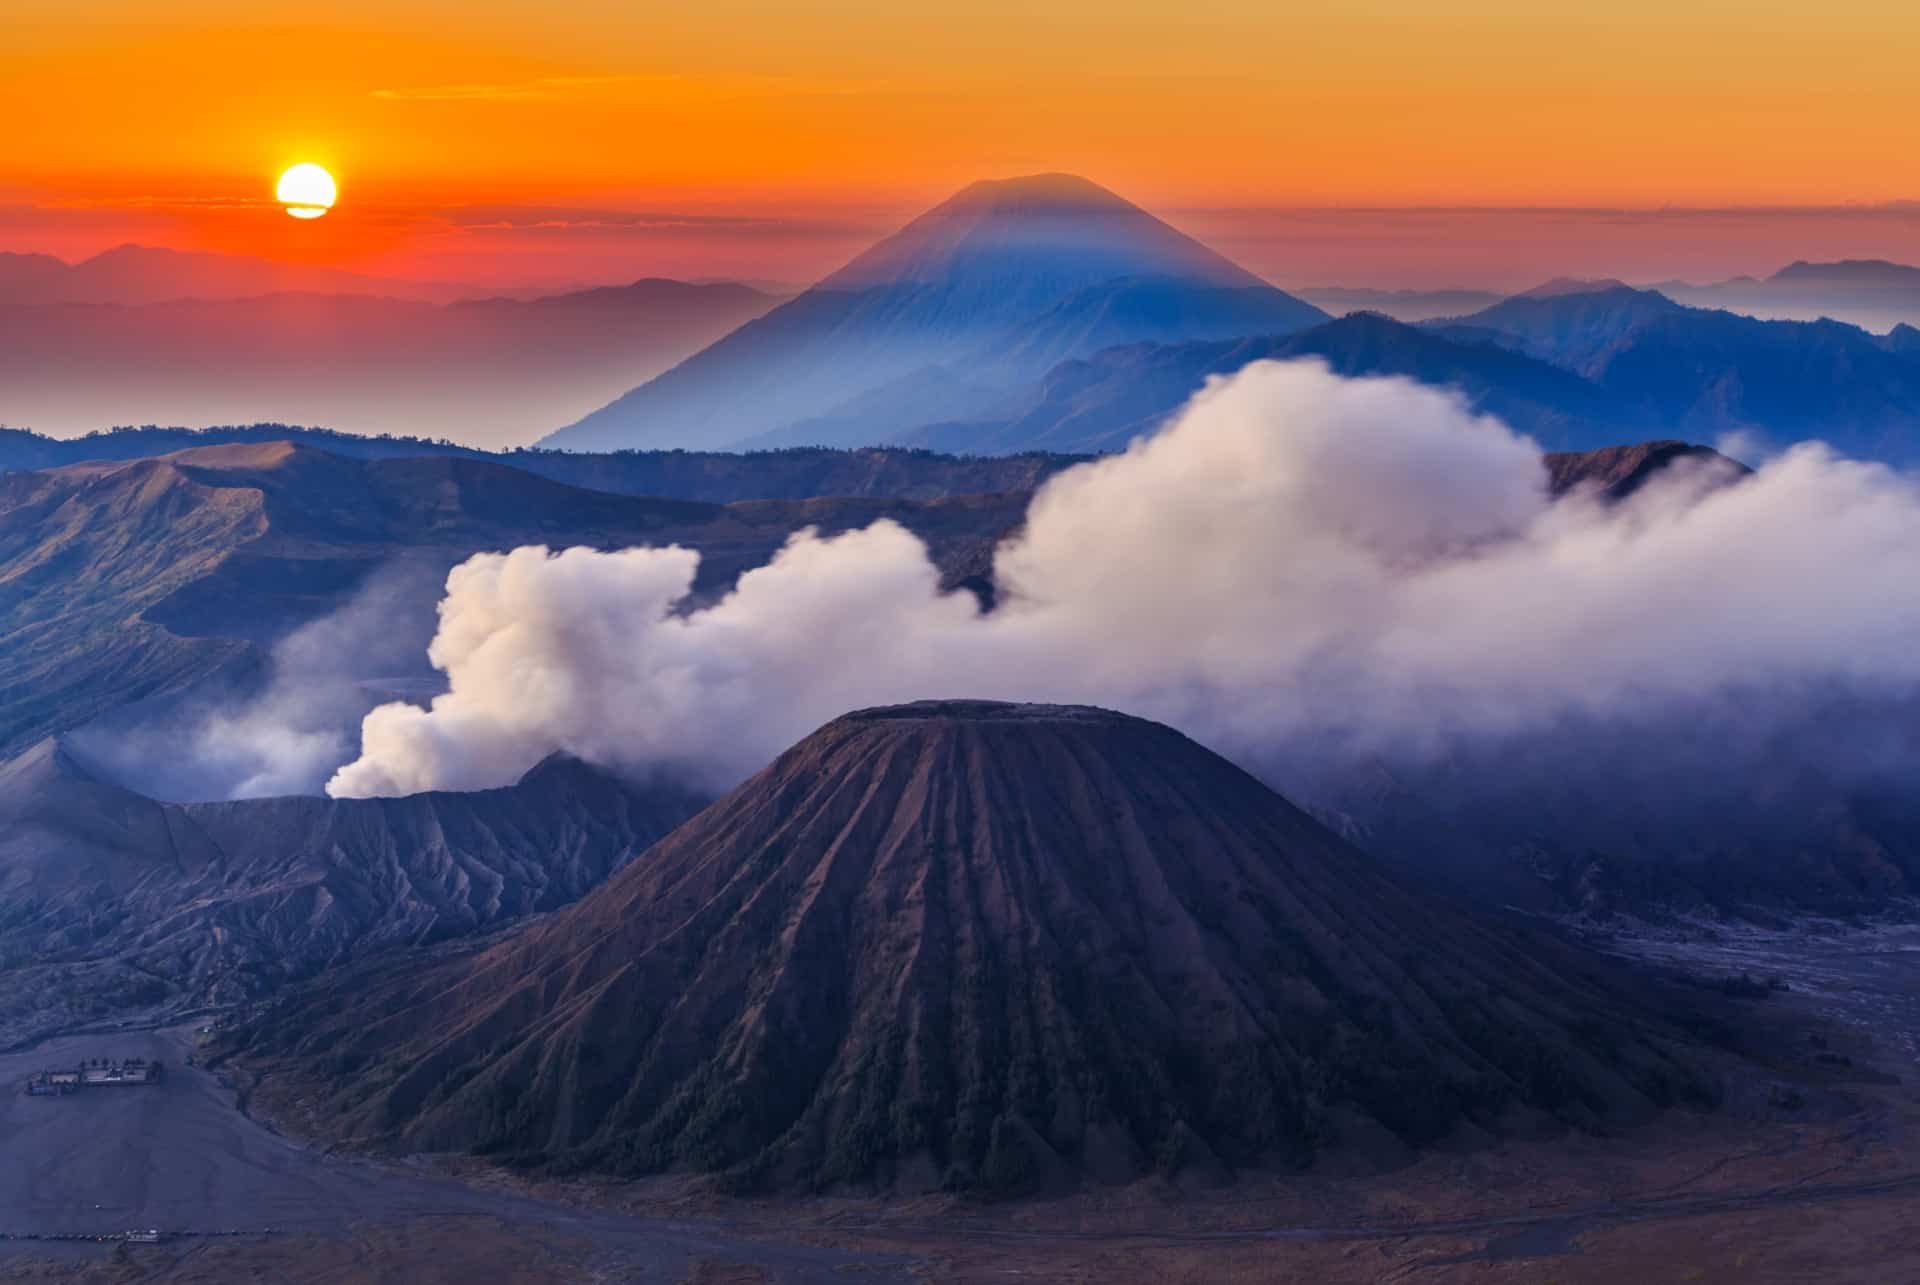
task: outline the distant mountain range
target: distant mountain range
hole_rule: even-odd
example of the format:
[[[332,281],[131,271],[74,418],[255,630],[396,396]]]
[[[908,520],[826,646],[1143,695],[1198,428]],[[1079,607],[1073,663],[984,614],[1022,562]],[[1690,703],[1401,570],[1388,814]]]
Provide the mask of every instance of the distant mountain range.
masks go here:
[[[1254,361],[1315,358],[1348,376],[1396,375],[1460,391],[1475,409],[1495,415],[1553,451],[1580,451],[1672,433],[1709,441],[1737,432],[1761,448],[1817,437],[1852,455],[1903,464],[1920,462],[1920,332],[1904,330],[1882,337],[1839,323],[1766,322],[1728,312],[1685,307],[1657,293],[1617,285],[1586,293],[1569,282],[1515,297],[1468,316],[1412,326],[1363,312],[1283,336],[1118,347],[1057,366],[1025,392],[1003,419],[935,421],[894,440],[948,451],[1111,451],[1158,427],[1212,376],[1229,374]]]
[[[1620,415],[1604,391],[1574,373],[1487,342],[1460,342],[1374,314],[1359,313],[1287,336],[1121,347],[1059,366],[1028,393],[1018,413],[1002,421],[935,423],[905,437],[914,445],[957,451],[1110,451],[1123,449],[1131,438],[1153,431],[1192,397],[1208,377],[1232,373],[1255,361],[1317,358],[1344,375],[1397,375],[1461,390],[1478,409],[1497,415],[1554,450],[1589,449],[1657,433],[1654,423]]]
[[[1282,333],[1327,320],[1326,313],[1271,286],[1118,196],[1082,178],[1047,175],[972,185],[810,289],[596,412],[542,440],[542,445],[589,450],[641,447],[730,448],[792,444],[867,445],[896,438],[940,407],[949,418],[987,411],[1058,363],[1122,343]]]
[[[809,291],[545,442],[555,447],[905,444],[961,453],[1112,451],[1159,424],[1208,378],[1256,361],[1316,357],[1343,375],[1399,375],[1462,391],[1476,408],[1499,416],[1554,450],[1586,450],[1651,436],[1744,434],[1762,446],[1819,437],[1850,453],[1902,463],[1920,459],[1920,330],[1877,335],[1843,323],[1767,321],[1604,280],[1556,279],[1509,298],[1450,292],[1475,309],[1410,325],[1369,309],[1333,320],[1299,300],[1271,289],[1102,188],[1059,175],[971,187]],[[1907,290],[1920,272],[1882,263],[1801,264],[1771,279],[1781,289]],[[1409,316],[1426,315],[1446,296],[1379,295]]]
[[[532,299],[472,298],[443,302],[365,293],[333,273],[262,273],[254,260],[238,260],[243,269],[168,272],[165,285],[130,282],[112,298],[116,275],[107,275],[100,290],[73,288],[70,296],[0,289],[0,422],[69,434],[126,424],[286,421],[323,423],[338,429],[452,437],[472,444],[525,442],[573,409],[588,409],[765,311],[776,300],[746,286],[651,280]],[[211,295],[174,297],[175,291],[196,289]],[[274,292],[230,293],[271,284]],[[371,291],[388,283],[360,278]]]
[[[945,367],[924,367],[840,408],[841,418],[803,420],[763,439],[820,437],[971,455],[1043,452],[1067,456],[1120,449],[1177,410],[1209,376],[1230,373],[1253,361],[1316,358],[1346,375],[1398,375],[1461,391],[1477,409],[1497,415],[1552,450],[1579,451],[1677,433],[1703,440],[1739,433],[1760,449],[1818,437],[1851,454],[1903,464],[1920,461],[1920,330],[1902,326],[1881,337],[1838,322],[1769,322],[1722,310],[1687,307],[1656,292],[1596,283],[1555,282],[1464,316],[1411,325],[1361,312],[1278,334],[1107,346],[1054,364],[1029,381],[1000,387],[986,416],[950,415],[978,403]],[[782,468],[730,464],[727,451],[574,453],[563,449],[522,450],[497,456],[519,468],[594,489],[728,501],[808,494],[912,494],[904,471],[882,484],[874,456],[811,448],[787,450]],[[487,455],[470,447],[415,438],[365,438],[263,425],[195,433],[158,429],[61,440],[0,429],[0,468],[43,467],[70,460],[155,454],[211,441],[301,439],[333,451],[365,456],[419,453]],[[1040,474],[971,462],[918,496],[1030,485]],[[451,305],[433,312],[508,310],[578,315],[583,330],[593,328],[591,309],[610,305],[591,292],[552,300]],[[1135,284],[1112,291],[1108,299],[1137,298]],[[549,336],[567,333],[562,322],[542,326]],[[720,345],[731,351],[751,325]],[[1182,287],[1187,299],[1213,297]]]
[[[0,299],[10,306],[57,304],[109,304],[130,306],[186,300],[231,300],[286,293],[340,294],[439,303],[463,299],[508,296],[533,297],[561,292],[551,289],[502,290],[483,286],[382,277],[247,256],[176,250],[128,243],[71,264],[49,255],[0,252]]]
[[[1919,353],[1920,269],[1882,261],[1795,262],[1769,278],[1640,290],[1612,280],[1554,279],[1507,299],[1477,291],[1316,290],[1288,296],[1104,188],[1068,175],[976,183],[786,303],[745,286],[655,280],[531,299],[462,297],[469,287],[429,286],[238,258],[123,247],[74,266],[37,255],[0,255],[0,420],[69,432],[114,423],[307,421],[356,432],[483,443],[525,441],[575,408],[591,413],[543,440],[563,452],[667,447],[702,451],[906,445],[963,453],[1112,451],[1160,421],[1206,378],[1257,360],[1315,356],[1344,374],[1398,374],[1458,390],[1554,449],[1581,450],[1652,436],[1743,434],[1763,445],[1820,436],[1847,451],[1904,464],[1916,459],[1914,369]],[[620,467],[580,471],[529,456],[519,466],[571,481],[631,492]],[[0,465],[74,457],[0,440]],[[1805,319],[1832,315],[1885,327],[1886,335]],[[1335,322],[1313,300],[1347,314]]]
[[[1409,323],[1460,315],[1488,307],[1508,296],[1504,293],[1474,289],[1402,290],[1355,287],[1298,288],[1292,293],[1336,317],[1362,311],[1376,313]]]
[[[1797,261],[1764,278],[1743,276],[1717,282],[1663,281],[1640,286],[1690,306],[1731,311],[1765,320],[1838,320],[1880,334],[1900,325],[1920,325],[1920,268],[1878,259]],[[1336,314],[1361,310],[1376,311],[1410,323],[1463,315],[1492,306],[1512,294],[1466,289],[1422,291],[1342,287],[1320,287],[1297,290],[1298,295]],[[1628,286],[1621,279],[1560,277],[1521,292],[1526,297],[1595,293]]]
[[[1764,279],[1744,277],[1711,284],[1695,284],[1679,281],[1658,283],[1653,288],[1677,301],[1696,306],[1728,309],[1765,319],[1812,321],[1826,318],[1854,324],[1879,334],[1901,325],[1920,325],[1920,268],[1879,260],[1843,260],[1832,262],[1797,261]]]
[[[1641,285],[1689,306],[1729,310],[1765,320],[1839,320],[1880,334],[1901,325],[1920,326],[1920,268],[1877,259],[1816,262],[1799,260],[1764,278],[1745,276],[1705,283],[1671,280]],[[1295,288],[1293,294],[1337,316],[1357,311],[1374,311],[1401,321],[1415,323],[1478,312],[1512,296],[1511,292],[1466,288],[1421,290],[1341,286]],[[1628,284],[1617,279],[1561,277],[1519,293],[1538,298],[1560,293],[1592,293]]]
[[[1881,337],[1840,322],[1765,321],[1724,311],[1685,307],[1656,292],[1617,287],[1545,298],[1517,297],[1453,323],[1428,323],[1435,332],[1456,342],[1504,346],[1572,372],[1602,391],[1615,422],[1667,425],[1668,431],[1701,438],[1739,431],[1778,445],[1811,438],[1827,441],[1847,454],[1905,464],[1920,461],[1920,359],[1900,336]]]

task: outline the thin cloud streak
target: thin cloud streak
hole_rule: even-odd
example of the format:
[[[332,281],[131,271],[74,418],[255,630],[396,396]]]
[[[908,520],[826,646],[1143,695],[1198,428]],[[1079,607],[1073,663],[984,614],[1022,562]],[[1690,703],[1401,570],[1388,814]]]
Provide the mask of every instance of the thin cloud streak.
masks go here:
[[[379,88],[369,91],[370,97],[388,101],[413,102],[470,102],[483,101],[516,102],[568,101],[595,96],[600,91],[638,83],[647,78],[627,75],[596,76],[542,77],[516,83],[496,84],[462,84],[401,88]]]
[[[898,82],[883,80],[844,80],[795,77],[750,77],[717,79],[671,74],[618,74],[538,77],[518,82],[379,88],[368,91],[370,97],[383,101],[433,103],[565,103],[615,100],[630,90],[662,97],[708,101],[750,98],[861,96],[904,88]]]

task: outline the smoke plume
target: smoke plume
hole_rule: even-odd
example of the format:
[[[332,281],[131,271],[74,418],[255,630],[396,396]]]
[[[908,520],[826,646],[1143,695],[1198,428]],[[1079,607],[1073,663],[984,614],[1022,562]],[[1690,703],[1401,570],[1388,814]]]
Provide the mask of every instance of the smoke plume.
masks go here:
[[[333,775],[328,792],[353,797],[506,784],[555,748],[608,764],[676,771],[720,786],[747,774],[814,726],[849,708],[935,696],[1091,702],[1163,720],[1250,762],[1336,746],[1344,756],[1434,754],[1462,740],[1544,735],[1565,724],[1652,726],[1685,707],[1787,694],[1840,689],[1862,699],[1910,692],[1920,675],[1920,487],[1884,467],[1840,459],[1818,444],[1789,450],[1743,480],[1711,467],[1673,468],[1616,505],[1585,494],[1552,501],[1538,446],[1450,395],[1397,379],[1338,379],[1316,363],[1262,363],[1210,384],[1155,438],[1057,476],[1035,497],[1024,532],[996,554],[997,610],[983,614],[968,593],[943,594],[924,546],[890,521],[829,539],[804,531],[714,606],[686,609],[698,555],[678,548],[601,552],[532,547],[472,558],[450,574],[429,656],[449,688],[427,707],[390,702],[365,717],[359,757]]]
[[[358,752],[361,719],[398,691],[438,687],[421,663],[421,650],[435,628],[430,605],[438,567],[402,561],[377,570],[344,605],[288,634],[275,645],[257,682],[240,692],[224,682],[159,711],[142,707],[74,734],[73,747],[117,782],[151,797],[175,801],[224,800],[319,792],[338,765]]]

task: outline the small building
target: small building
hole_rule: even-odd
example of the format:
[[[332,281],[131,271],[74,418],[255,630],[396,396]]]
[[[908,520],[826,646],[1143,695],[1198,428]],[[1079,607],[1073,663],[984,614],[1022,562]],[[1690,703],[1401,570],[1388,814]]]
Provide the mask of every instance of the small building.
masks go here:
[[[155,1068],[148,1065],[115,1064],[85,1068],[81,1072],[81,1083],[88,1086],[105,1086],[146,1084],[153,1081]]]
[[[156,1229],[147,1229],[143,1230],[130,1230],[125,1233],[125,1240],[131,1243],[144,1244],[158,1244],[162,1238],[161,1232]]]
[[[157,1084],[162,1077],[162,1063],[133,1057],[123,1062],[103,1060],[83,1062],[78,1068],[45,1070],[33,1077],[29,1084],[29,1092],[41,1092],[31,1086],[44,1083],[57,1093],[65,1093],[83,1088]]]

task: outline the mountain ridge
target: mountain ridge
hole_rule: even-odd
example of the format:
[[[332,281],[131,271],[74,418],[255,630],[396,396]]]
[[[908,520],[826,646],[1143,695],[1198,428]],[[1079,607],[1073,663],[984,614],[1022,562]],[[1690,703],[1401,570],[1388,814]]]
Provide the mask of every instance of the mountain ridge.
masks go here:
[[[1199,390],[1207,377],[1234,373],[1253,361],[1316,358],[1344,376],[1405,376],[1425,384],[1458,389],[1477,411],[1499,416],[1517,430],[1535,437],[1549,450],[1587,449],[1642,437],[1659,429],[1644,419],[1621,412],[1599,387],[1573,372],[1477,338],[1406,325],[1379,314],[1361,312],[1285,336],[1115,347],[1054,367],[1015,414],[1002,421],[934,423],[905,436],[906,442],[941,449],[1117,451],[1135,437],[1153,431]]]
[[[650,277],[629,284],[516,299],[493,293],[447,300],[358,291],[318,291],[325,282],[268,279],[209,298],[50,300],[0,288],[0,421],[74,432],[117,422],[303,419],[366,431],[404,427],[485,442],[522,442],[556,416],[586,410],[677,361],[776,304],[776,298],[735,284],[698,285]]]
[[[48,255],[18,256],[35,260],[28,284],[33,287],[20,301],[75,303],[136,304],[192,299],[231,299],[296,289],[442,303],[462,298],[481,297],[498,291],[489,287],[371,276],[338,269],[282,262],[256,256],[191,251],[127,242],[71,262]],[[21,264],[0,280],[19,279]],[[562,289],[538,289],[541,294],[566,292]]]
[[[1638,422],[1660,422],[1689,435],[1744,432],[1781,444],[1812,438],[1826,441],[1844,454],[1901,465],[1920,460],[1920,360],[1893,341],[1839,321],[1764,320],[1723,310],[1688,307],[1655,292],[1624,289],[1540,299],[1513,299],[1456,321],[1429,326],[1445,336],[1506,345],[1578,374],[1601,388],[1623,414]]]

